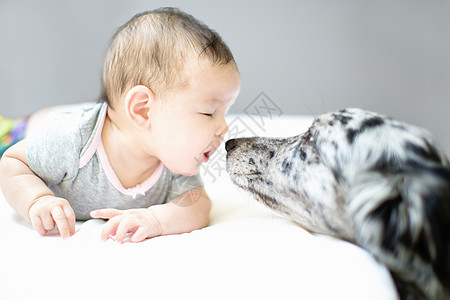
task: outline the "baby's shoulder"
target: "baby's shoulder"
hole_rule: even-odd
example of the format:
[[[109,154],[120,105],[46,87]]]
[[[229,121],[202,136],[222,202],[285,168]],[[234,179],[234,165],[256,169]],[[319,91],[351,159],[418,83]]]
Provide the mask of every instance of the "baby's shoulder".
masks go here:
[[[102,106],[101,104],[94,104],[89,106],[78,106],[59,108],[46,118],[26,137],[27,157],[31,169],[42,178],[45,178],[49,182],[58,182],[63,178],[75,176],[78,171],[80,156],[85,145],[88,141],[97,123],[98,116]],[[56,179],[50,174],[58,173],[54,170],[61,170],[61,174]]]
[[[80,136],[81,140],[86,140],[94,128],[98,118],[99,113],[103,106],[101,103],[84,103],[80,104],[57,107],[53,108],[43,120],[42,120],[37,128],[30,128],[30,134],[34,135],[36,134],[49,136],[50,138],[66,140]]]
[[[97,123],[103,104],[89,103],[83,104],[57,107],[42,120],[36,128],[30,128],[27,138],[27,148],[45,149],[46,150],[55,149],[51,153],[55,150],[64,152],[70,155],[79,154],[89,139]]]

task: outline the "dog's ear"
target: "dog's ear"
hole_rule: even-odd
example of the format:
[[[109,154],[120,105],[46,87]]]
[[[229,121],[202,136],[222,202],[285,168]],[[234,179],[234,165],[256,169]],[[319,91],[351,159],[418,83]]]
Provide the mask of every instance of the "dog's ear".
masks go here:
[[[431,242],[435,245],[436,257],[432,261],[433,270],[447,288],[449,294],[446,299],[450,299],[450,169],[446,168],[442,168],[438,169],[434,169],[429,175],[434,177],[437,181],[431,187],[425,190],[423,196],[426,221],[428,232],[423,233],[431,238],[426,242]]]
[[[379,260],[388,266],[392,272],[399,288],[400,293],[426,293],[424,286],[435,295],[440,294],[450,296],[448,288],[450,281],[450,236],[449,232],[450,224],[450,171],[447,167],[423,167],[393,172],[374,171],[360,176],[357,182],[353,186],[349,194],[349,209],[356,233],[356,243],[368,250]]]

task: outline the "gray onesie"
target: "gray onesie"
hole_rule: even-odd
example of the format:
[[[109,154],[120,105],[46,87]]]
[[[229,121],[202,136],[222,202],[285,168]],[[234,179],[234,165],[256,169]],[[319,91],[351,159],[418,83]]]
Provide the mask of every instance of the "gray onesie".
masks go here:
[[[76,215],[77,220],[85,220],[90,218],[89,213],[93,210],[104,208],[129,209],[134,208],[146,208],[152,205],[165,203],[185,192],[203,185],[199,175],[189,176],[178,175],[171,172],[161,163],[152,175],[142,183],[133,188],[126,188],[120,183],[109,162],[101,140],[101,134],[108,104],[104,103],[97,104],[93,103],[88,105],[72,107],[54,114],[28,135],[26,141],[28,163],[32,171],[44,181],[57,197],[61,197],[68,200]]]

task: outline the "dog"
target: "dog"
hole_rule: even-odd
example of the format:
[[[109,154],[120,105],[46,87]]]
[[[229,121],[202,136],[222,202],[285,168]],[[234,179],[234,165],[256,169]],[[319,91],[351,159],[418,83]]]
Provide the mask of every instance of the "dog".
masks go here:
[[[351,242],[369,251],[378,261],[387,266],[391,273],[401,299],[413,300],[424,299],[450,299],[450,172],[449,161],[442,150],[437,146],[429,132],[425,130],[376,113],[354,108],[317,116],[306,132],[290,138],[266,138],[258,137],[231,139],[226,142],[227,159],[226,168],[234,184],[253,194],[256,199],[290,219],[311,232],[325,234]]]

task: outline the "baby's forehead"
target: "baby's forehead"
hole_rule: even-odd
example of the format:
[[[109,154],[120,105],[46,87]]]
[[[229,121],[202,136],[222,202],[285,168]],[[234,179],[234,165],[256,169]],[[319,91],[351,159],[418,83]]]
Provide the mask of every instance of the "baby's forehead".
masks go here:
[[[227,63],[219,63],[215,62],[210,58],[204,55],[200,54],[194,52],[187,57],[186,56],[183,60],[184,62],[183,66],[186,74],[187,73],[194,71],[212,69],[210,70],[225,67],[232,67],[236,69],[237,69],[236,65],[234,61],[231,61]]]
[[[202,64],[194,64],[191,68],[186,78],[185,93],[190,93],[198,95],[199,100],[212,103],[219,103],[225,101],[227,102],[235,97],[240,89],[240,80],[239,73],[235,65],[230,63],[226,64],[213,64],[210,62],[205,62]]]
[[[199,65],[192,67],[186,75],[186,81],[187,87],[190,87],[206,89],[213,89],[217,84],[220,86],[230,83],[228,85],[232,85],[231,83],[240,84],[240,77],[237,69],[234,65],[230,64],[222,65],[215,65],[208,63],[203,65]]]

